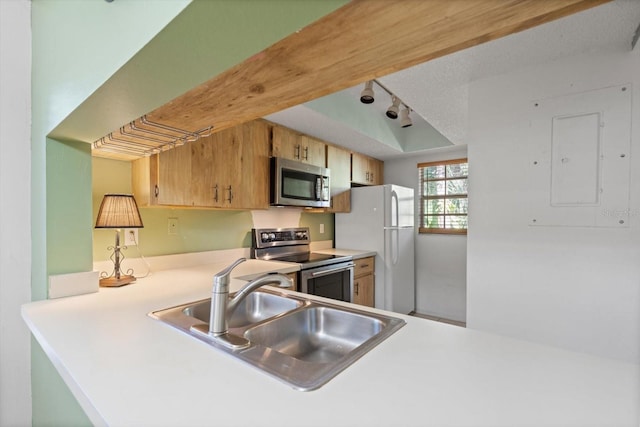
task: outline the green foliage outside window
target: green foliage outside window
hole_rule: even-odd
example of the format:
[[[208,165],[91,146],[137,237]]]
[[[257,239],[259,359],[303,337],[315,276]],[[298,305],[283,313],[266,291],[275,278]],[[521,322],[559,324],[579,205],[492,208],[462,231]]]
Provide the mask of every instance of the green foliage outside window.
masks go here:
[[[433,163],[424,163],[418,165],[420,185],[420,232],[433,233],[452,233],[465,234],[467,229],[468,199],[467,195],[468,189],[468,164],[467,159],[459,159],[450,161]]]

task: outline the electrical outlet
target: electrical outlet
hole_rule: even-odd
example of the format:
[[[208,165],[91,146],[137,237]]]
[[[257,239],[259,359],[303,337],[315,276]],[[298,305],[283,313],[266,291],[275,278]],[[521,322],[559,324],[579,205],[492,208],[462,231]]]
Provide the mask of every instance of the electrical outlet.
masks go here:
[[[168,221],[168,234],[172,235],[176,235],[179,234],[179,225],[178,218],[169,218]]]
[[[136,228],[132,228],[128,229],[124,229],[124,242],[125,246],[135,246],[140,243],[139,242],[138,233],[138,229]]]
[[[324,224],[320,224],[319,226],[319,230],[320,234],[324,234],[325,230],[325,228]]]

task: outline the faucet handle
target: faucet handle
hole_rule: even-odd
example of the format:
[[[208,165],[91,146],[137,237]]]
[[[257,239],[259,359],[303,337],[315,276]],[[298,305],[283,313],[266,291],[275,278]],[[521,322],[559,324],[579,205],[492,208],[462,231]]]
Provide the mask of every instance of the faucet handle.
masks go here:
[[[228,287],[230,274],[233,269],[238,265],[247,259],[243,257],[236,260],[230,265],[221,271],[215,274],[213,280],[213,292],[216,293],[224,292],[228,292]]]

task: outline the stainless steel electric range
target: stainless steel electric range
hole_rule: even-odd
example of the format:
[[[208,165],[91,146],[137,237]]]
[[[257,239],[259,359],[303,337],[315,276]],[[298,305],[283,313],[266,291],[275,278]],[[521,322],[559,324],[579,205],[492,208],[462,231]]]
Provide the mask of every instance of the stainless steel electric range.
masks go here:
[[[298,263],[302,269],[298,272],[299,291],[306,293],[351,302],[353,295],[353,278],[354,264],[351,256],[343,256],[315,253],[310,251],[310,234],[308,226],[298,228],[286,228],[252,229],[252,240],[251,257],[255,259],[268,260],[273,260]]]

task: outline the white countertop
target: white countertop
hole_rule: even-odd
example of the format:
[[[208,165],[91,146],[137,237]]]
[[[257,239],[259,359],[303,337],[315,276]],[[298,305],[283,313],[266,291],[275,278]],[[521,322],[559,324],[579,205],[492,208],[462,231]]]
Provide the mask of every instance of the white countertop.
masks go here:
[[[161,271],[123,288],[100,289],[99,293],[30,303],[23,306],[23,318],[94,424],[116,426],[397,426],[638,426],[639,366],[549,347],[393,313],[408,324],[315,392],[300,392],[210,346],[147,316],[152,311],[208,297],[213,274],[226,266],[219,263],[185,269]],[[234,278],[274,270],[285,272],[298,270],[295,264],[250,260],[235,268]],[[233,291],[244,283],[234,279]]]

